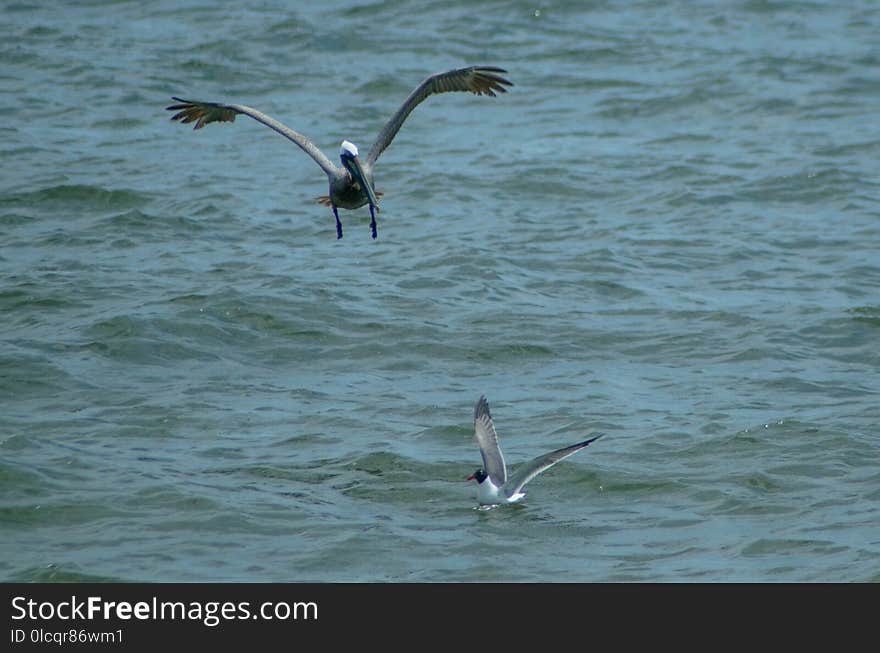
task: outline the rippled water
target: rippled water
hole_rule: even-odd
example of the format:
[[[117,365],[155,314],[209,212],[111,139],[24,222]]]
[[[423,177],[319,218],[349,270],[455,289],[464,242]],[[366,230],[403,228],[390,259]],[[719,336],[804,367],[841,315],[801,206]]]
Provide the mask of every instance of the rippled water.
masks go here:
[[[880,10],[874,2],[524,3],[260,3],[254,7],[92,1],[62,8],[21,2],[0,9],[0,157],[0,575],[5,580],[514,581],[880,580],[880,178]],[[496,100],[460,94],[432,98],[414,112],[377,168],[377,187],[384,192],[378,240],[370,240],[367,209],[341,213],[347,236],[337,242],[331,214],[312,199],[327,192],[323,173],[289,142],[247,118],[195,132],[167,120],[170,95],[250,103],[305,133],[334,156],[343,137],[365,147],[409,91],[429,72],[474,63],[503,66],[516,86]],[[481,461],[472,437],[472,405],[482,392],[488,395],[505,452],[512,465],[600,430],[607,437],[533,481],[521,505],[476,511],[475,488],[463,480]]]

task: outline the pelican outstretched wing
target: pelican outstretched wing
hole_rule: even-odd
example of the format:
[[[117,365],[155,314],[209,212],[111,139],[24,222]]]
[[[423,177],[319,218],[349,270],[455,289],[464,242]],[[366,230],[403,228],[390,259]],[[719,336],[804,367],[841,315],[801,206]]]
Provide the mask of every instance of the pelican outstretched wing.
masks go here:
[[[171,98],[180,104],[168,106],[167,110],[177,112],[170,119],[186,124],[195,122],[194,129],[199,129],[212,122],[233,122],[238,114],[246,115],[267,126],[284,136],[304,150],[328,175],[338,174],[337,168],[333,164],[311,140],[276,120],[257,110],[247,106],[236,104],[226,104],[185,100],[178,97]]]
[[[505,86],[514,86],[511,82],[495,73],[507,73],[504,69],[486,66],[473,66],[434,74],[426,78],[419,86],[414,89],[403,104],[386,124],[372,146],[367,158],[367,165],[372,166],[394,138],[406,119],[415,107],[431,95],[449,92],[469,92],[479,95],[497,96],[495,94],[508,92]]]

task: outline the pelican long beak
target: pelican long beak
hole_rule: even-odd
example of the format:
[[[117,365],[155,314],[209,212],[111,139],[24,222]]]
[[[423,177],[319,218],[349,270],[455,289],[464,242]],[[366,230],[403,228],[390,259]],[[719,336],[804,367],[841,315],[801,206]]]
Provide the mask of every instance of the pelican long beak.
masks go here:
[[[359,157],[347,157],[348,167],[349,171],[367,195],[370,205],[378,210],[378,200],[372,187],[367,181],[366,176],[361,163]]]

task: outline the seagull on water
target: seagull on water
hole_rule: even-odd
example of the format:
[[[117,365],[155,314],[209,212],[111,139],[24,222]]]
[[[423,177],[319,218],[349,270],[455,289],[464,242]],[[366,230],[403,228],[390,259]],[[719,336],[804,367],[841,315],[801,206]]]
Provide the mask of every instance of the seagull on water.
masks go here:
[[[478,498],[481,506],[515,503],[524,497],[523,487],[536,476],[558,462],[584,448],[604,435],[600,433],[586,440],[551,452],[538,457],[517,469],[515,473],[508,475],[506,465],[499,444],[494,424],[486,397],[481,395],[475,406],[474,417],[475,436],[481,452],[483,466],[466,478],[478,482]]]

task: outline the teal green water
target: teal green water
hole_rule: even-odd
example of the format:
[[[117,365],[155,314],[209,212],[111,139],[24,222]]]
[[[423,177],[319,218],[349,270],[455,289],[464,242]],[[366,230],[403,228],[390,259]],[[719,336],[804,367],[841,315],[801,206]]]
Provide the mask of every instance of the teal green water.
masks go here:
[[[273,1],[233,9],[184,3],[84,2],[61,8],[19,2],[0,9],[0,520],[0,579],[49,581],[880,581],[880,122],[880,10],[873,1],[630,3],[321,3],[313,8]],[[369,239],[369,211],[342,212],[346,238],[336,241],[332,215],[312,199],[327,192],[323,172],[279,135],[247,119],[194,131],[167,120],[170,95],[252,104],[311,137],[333,157],[343,137],[367,149],[384,121],[427,73],[467,64],[502,65],[516,86],[496,100],[460,94],[433,97],[415,111],[377,166],[376,187],[384,193],[377,241]],[[510,465],[603,430],[607,437],[533,481],[522,504],[477,511],[475,488],[463,480],[481,461],[472,436],[473,403],[486,393]]]

